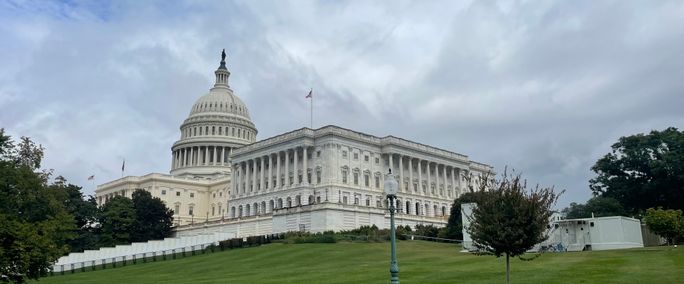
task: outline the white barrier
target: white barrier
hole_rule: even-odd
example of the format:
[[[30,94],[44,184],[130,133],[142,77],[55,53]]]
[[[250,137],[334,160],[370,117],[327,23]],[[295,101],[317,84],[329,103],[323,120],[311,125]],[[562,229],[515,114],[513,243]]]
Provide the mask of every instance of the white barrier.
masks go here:
[[[212,244],[217,245],[219,241],[235,238],[235,234],[219,232],[211,234],[203,234],[191,236],[184,236],[176,238],[167,238],[163,240],[155,240],[142,243],[134,243],[126,245],[118,245],[114,247],[108,247],[97,250],[87,250],[83,252],[73,253],[59,258],[52,268],[52,272],[62,272],[107,264],[132,260],[136,261],[140,259],[146,260],[146,258],[159,257],[164,257],[176,253],[187,252],[191,253],[198,250],[202,250]]]

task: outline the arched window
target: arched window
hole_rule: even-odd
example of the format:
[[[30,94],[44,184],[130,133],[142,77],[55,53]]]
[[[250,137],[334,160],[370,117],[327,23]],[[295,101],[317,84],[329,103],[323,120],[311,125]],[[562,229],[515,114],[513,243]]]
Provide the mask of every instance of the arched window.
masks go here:
[[[308,199],[308,203],[311,204],[315,203],[314,202],[314,196],[312,195],[310,195]]]
[[[251,209],[250,211],[251,207],[250,204],[247,204],[245,208],[246,208],[245,211],[245,216],[250,216],[251,214]]]
[[[231,218],[235,218],[236,216],[236,209],[233,205],[233,207],[231,207]]]
[[[270,200],[269,205],[269,212],[273,212],[274,208],[274,201],[272,200]]]
[[[292,207],[292,199],[289,197],[287,197],[287,199],[286,203],[288,208],[291,207]]]
[[[441,209],[442,213],[442,216],[446,216],[446,207],[444,206],[443,205]]]
[[[238,208],[238,217],[242,217],[243,215],[243,207],[241,204]]]
[[[301,196],[299,195],[298,194],[295,198],[295,204],[296,206],[300,206],[301,204]]]
[[[417,201],[415,204],[415,215],[420,215],[420,205]]]
[[[259,207],[258,203],[254,203],[253,206],[253,215],[257,215],[261,212],[259,212]]]
[[[283,202],[282,198],[279,198],[278,200],[277,207],[278,209],[283,208]]]
[[[433,213],[435,217],[438,215],[439,210],[437,205],[434,205],[433,208]]]
[[[263,201],[261,203],[261,212],[262,214],[266,214],[267,213],[266,210],[266,203],[267,202]]]
[[[406,207],[405,205],[406,211],[405,213],[407,214],[411,214],[410,213],[411,206],[410,201],[406,201]]]

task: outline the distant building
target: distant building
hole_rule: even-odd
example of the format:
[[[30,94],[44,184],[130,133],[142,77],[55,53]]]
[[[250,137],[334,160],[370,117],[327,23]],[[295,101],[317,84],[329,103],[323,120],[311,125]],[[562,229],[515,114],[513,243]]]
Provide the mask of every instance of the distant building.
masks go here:
[[[191,109],[190,116],[180,125],[181,137],[172,147],[172,161],[170,175],[155,173],[137,177],[125,177],[98,186],[96,193],[98,204],[105,204],[109,198],[117,195],[130,196],[135,189],[141,188],[160,198],[175,212],[174,220],[178,234],[190,234],[199,230],[208,231],[234,232],[239,236],[256,235],[298,230],[317,231],[352,229],[364,225],[375,225],[381,228],[390,226],[382,187],[389,168],[398,178],[400,191],[397,205],[400,211],[396,223],[409,225],[424,224],[445,225],[454,199],[460,195],[467,186],[465,177],[482,175],[493,170],[491,166],[469,160],[468,156],[391,136],[378,137],[331,125],[315,129],[303,128],[258,141],[256,127],[251,121],[247,107],[233,92],[228,83],[229,74],[223,57],[220,66],[215,72],[217,82],[208,94],[200,97]]]

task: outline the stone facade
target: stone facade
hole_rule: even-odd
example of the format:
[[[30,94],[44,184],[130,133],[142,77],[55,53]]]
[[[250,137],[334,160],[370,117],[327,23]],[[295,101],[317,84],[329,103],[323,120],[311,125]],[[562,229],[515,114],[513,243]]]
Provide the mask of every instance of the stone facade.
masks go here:
[[[133,189],[142,188],[161,198],[175,213],[176,230],[178,234],[191,234],[200,231],[232,232],[240,236],[266,234],[296,230],[319,231],[353,229],[363,225],[376,225],[381,228],[389,227],[387,204],[382,189],[387,172],[392,170],[399,182],[397,225],[431,224],[442,226],[446,224],[452,202],[467,188],[467,177],[481,175],[494,170],[490,166],[470,160],[464,155],[391,136],[378,137],[331,125],[317,129],[303,128],[256,142],[257,129],[251,121],[246,107],[228,86],[228,73],[223,60],[216,74],[216,85],[193,106],[189,117],[181,126],[181,139],[173,145],[171,175],[151,174],[139,177],[127,177],[98,186],[96,193],[99,205],[116,195],[130,196]]]

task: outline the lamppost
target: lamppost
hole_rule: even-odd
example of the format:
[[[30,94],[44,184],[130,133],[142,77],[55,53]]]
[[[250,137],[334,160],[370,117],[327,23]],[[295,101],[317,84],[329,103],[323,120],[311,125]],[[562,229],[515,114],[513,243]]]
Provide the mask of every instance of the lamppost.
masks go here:
[[[394,219],[394,215],[396,210],[395,205],[396,196],[398,189],[398,183],[391,172],[389,168],[389,172],[384,183],[384,191],[386,194],[388,199],[390,216],[391,222],[390,221],[391,233],[390,231],[391,239],[391,256],[390,269],[391,279],[390,283],[395,284],[399,284],[399,270],[396,255],[396,235]]]

